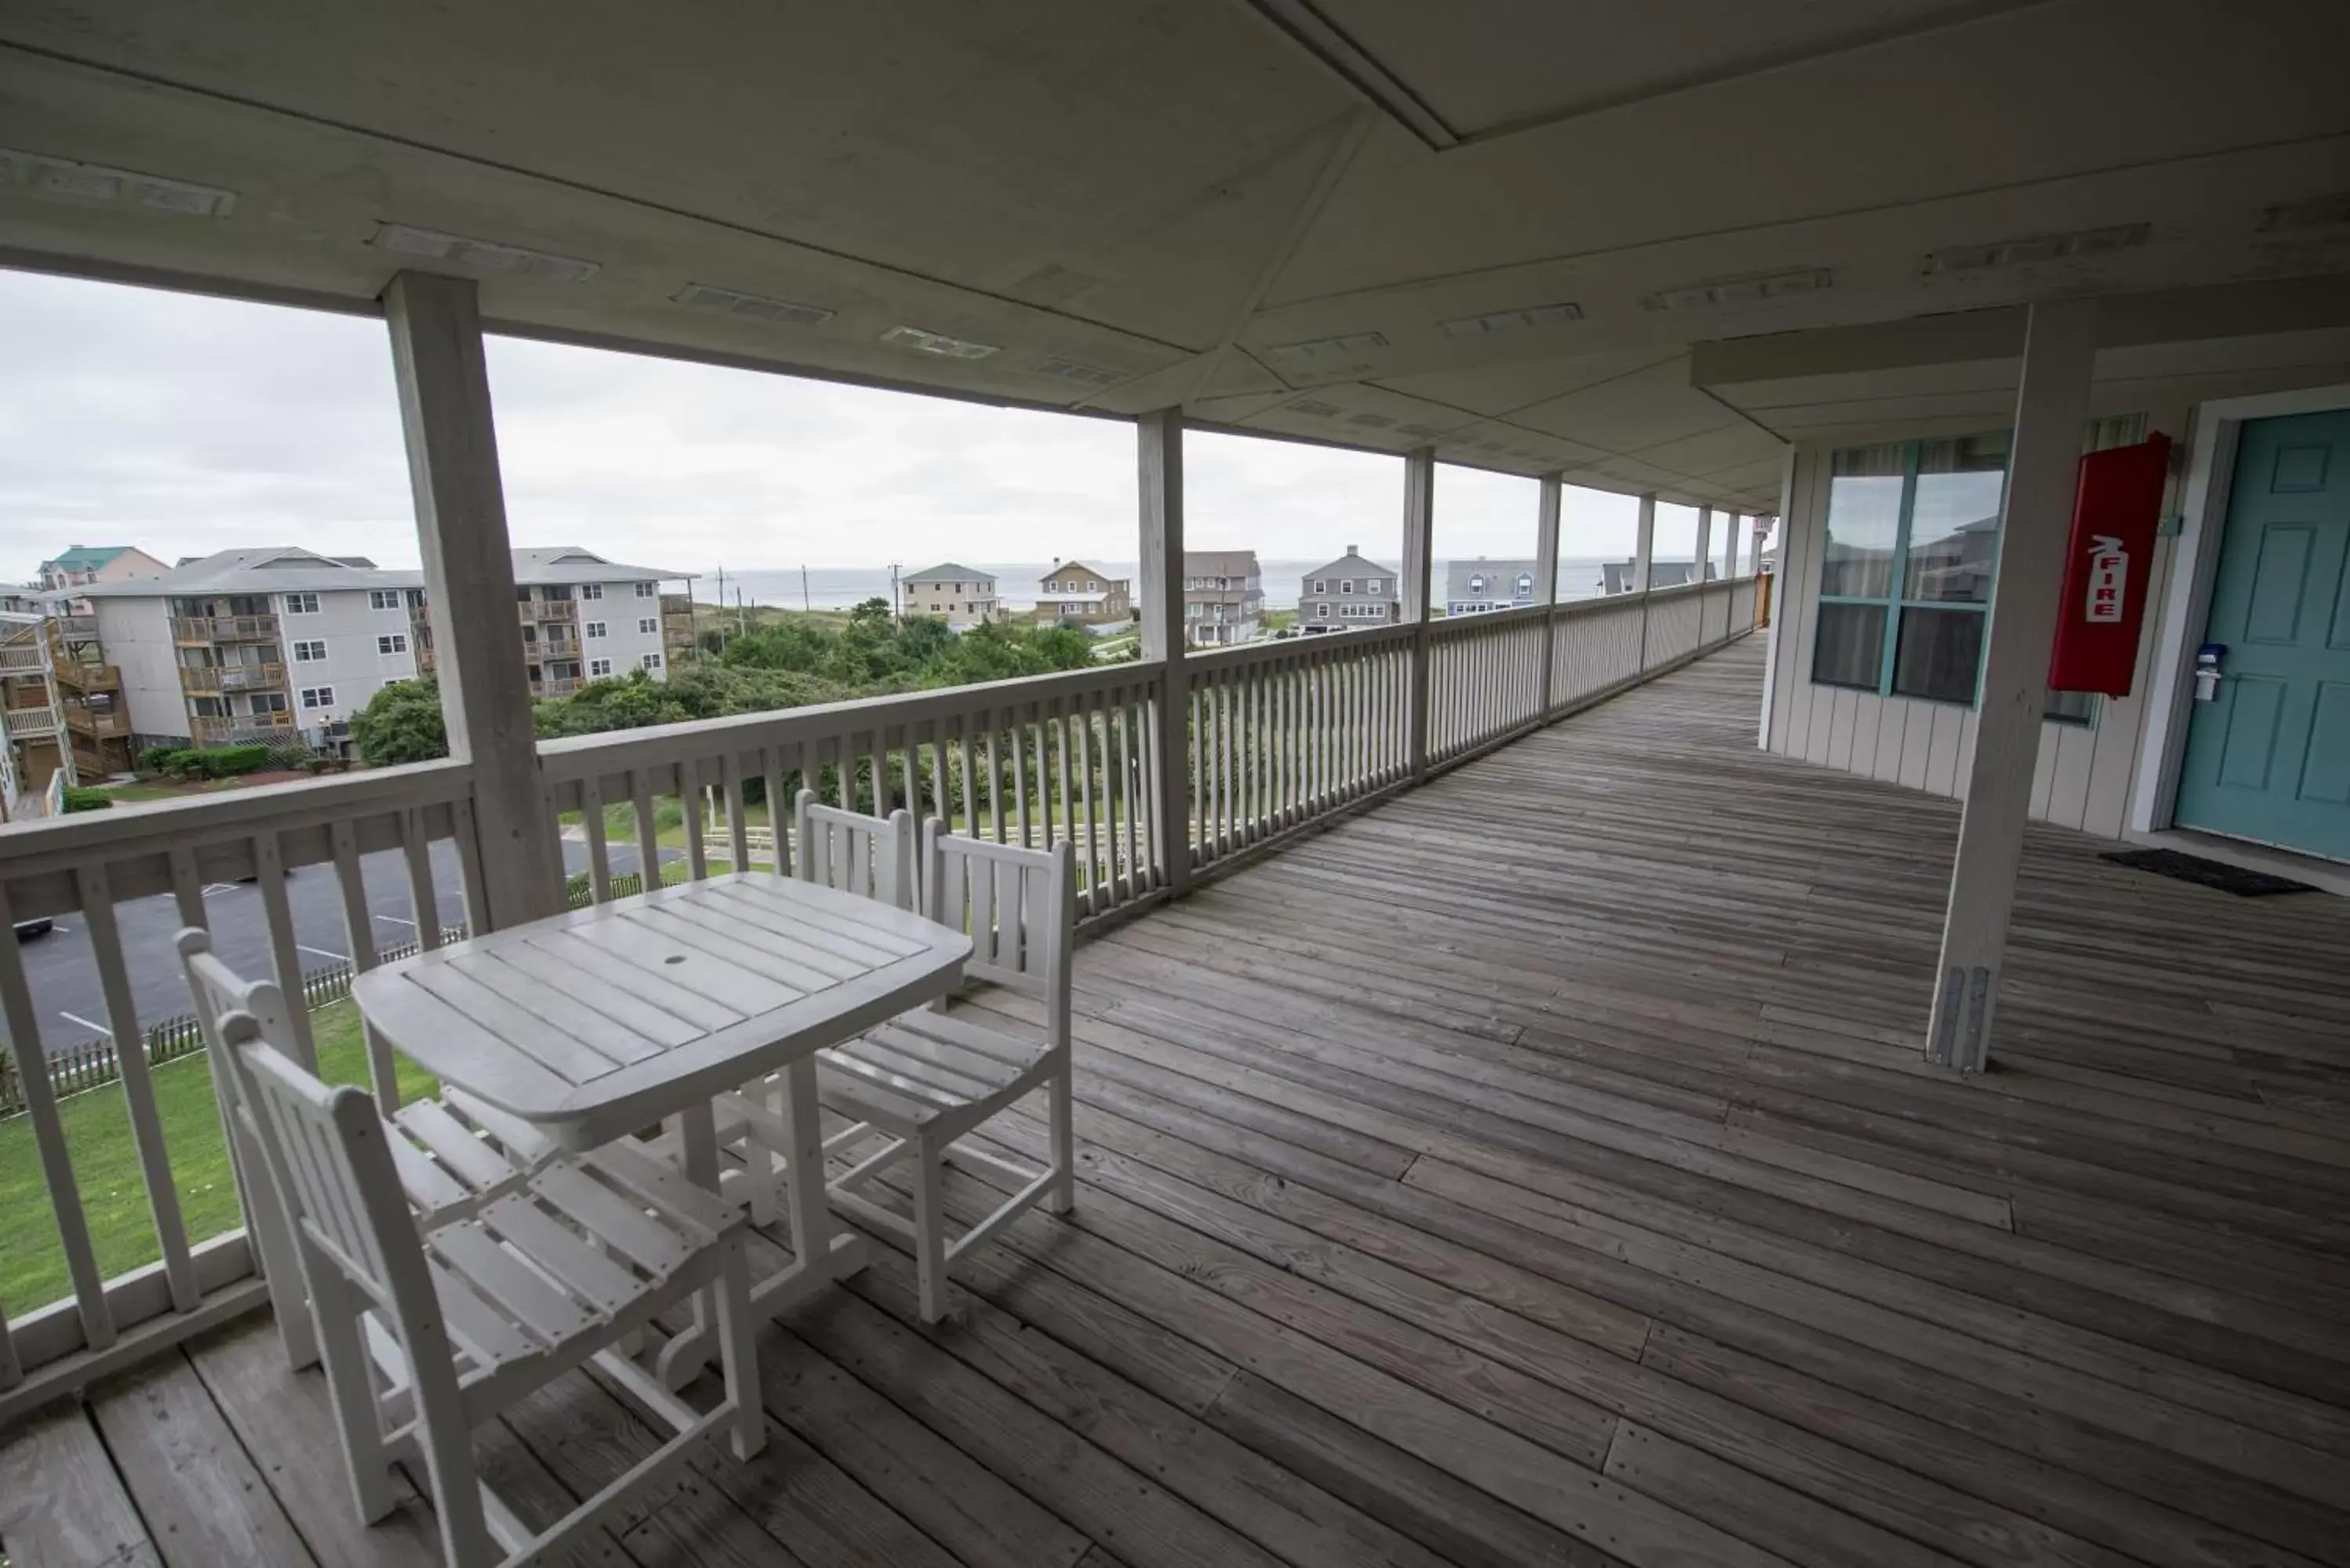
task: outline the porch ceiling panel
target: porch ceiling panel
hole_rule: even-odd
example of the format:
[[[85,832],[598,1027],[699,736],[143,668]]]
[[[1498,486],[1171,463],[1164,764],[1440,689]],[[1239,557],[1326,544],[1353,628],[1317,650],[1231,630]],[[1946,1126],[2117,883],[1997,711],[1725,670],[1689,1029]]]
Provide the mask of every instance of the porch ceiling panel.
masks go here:
[[[1412,400],[1392,427],[1326,421],[1316,438],[1389,451],[1409,421],[1513,472],[1578,462],[1650,477],[1669,498],[1722,504],[1723,475],[1763,467],[1718,401],[1688,385],[1693,345],[2013,306],[2058,291],[2148,291],[2350,270],[2350,224],[2277,225],[2267,209],[2350,192],[2350,98],[2338,90],[2350,14],[2337,0],[1666,0],[1654,7],[1565,7],[1499,0],[1427,8],[1400,0],[937,0],[788,8],[697,0],[658,10],[525,0],[484,9],[358,0],[323,12],[290,0],[19,0],[0,14],[0,146],[234,190],[226,217],[182,218],[50,194],[0,178],[0,257],[366,306],[404,259],[368,243],[381,223],[402,223],[597,263],[579,283],[405,259],[482,277],[485,316],[518,329],[973,396],[1127,412],[1179,402],[1196,417],[1298,435],[1294,391],[1362,415]],[[2101,226],[2129,229],[2130,243],[2037,265],[1934,268],[1934,252]],[[833,312],[791,327],[672,304],[690,282]],[[1784,406],[1942,394],[1960,387],[1795,388]],[[983,358],[938,357],[880,342],[899,325],[993,348]],[[2298,377],[2298,360],[2209,367]],[[1775,477],[1735,500],[1768,508]]]

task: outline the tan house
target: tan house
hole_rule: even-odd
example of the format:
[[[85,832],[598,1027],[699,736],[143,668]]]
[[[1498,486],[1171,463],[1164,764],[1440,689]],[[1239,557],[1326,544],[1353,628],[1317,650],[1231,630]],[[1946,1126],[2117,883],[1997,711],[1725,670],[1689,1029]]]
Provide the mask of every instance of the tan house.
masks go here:
[[[900,579],[902,614],[943,619],[952,628],[964,629],[997,617],[1002,611],[994,576],[950,561]]]
[[[1035,614],[1039,622],[1121,623],[1132,619],[1131,581],[1113,576],[1080,560],[1059,562],[1040,582]]]
[[[1220,646],[1252,641],[1260,628],[1263,608],[1262,576],[1257,556],[1253,550],[1208,551],[1186,550],[1184,556],[1184,610],[1187,641],[1195,646]]]

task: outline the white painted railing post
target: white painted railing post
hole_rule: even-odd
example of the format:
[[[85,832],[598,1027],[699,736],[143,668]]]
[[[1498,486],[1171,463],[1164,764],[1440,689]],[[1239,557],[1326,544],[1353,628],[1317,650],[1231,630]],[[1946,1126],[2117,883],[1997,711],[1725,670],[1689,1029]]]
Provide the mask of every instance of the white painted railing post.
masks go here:
[[[1692,580],[1701,586],[1707,580],[1711,560],[1713,513],[1711,507],[1700,507],[1699,512],[1692,569]]]
[[[2012,916],[2043,717],[2096,337],[2097,306],[2093,298],[2038,302],[2031,307],[1981,683],[1977,723],[1926,1051],[1929,1061],[1966,1073],[1981,1072],[1988,1060],[1991,1028]]]
[[[473,763],[475,826],[488,909],[469,911],[476,927],[501,928],[560,911],[563,900],[563,862],[540,775],[529,691],[515,619],[515,586],[474,282],[436,275],[402,272],[384,294],[411,475],[441,697],[452,757]]]
[[[1554,694],[1554,650],[1563,481],[1560,473],[1553,472],[1539,477],[1535,575],[1540,601],[1545,607],[1539,667],[1537,719],[1548,719]]]
[[[1183,422],[1178,408],[1142,414],[1137,421],[1139,498],[1139,576],[1142,658],[1163,665],[1160,694],[1152,722],[1154,775],[1148,785],[1159,822],[1166,882],[1171,895],[1180,896],[1188,887],[1191,870],[1191,736],[1184,593]]]
[[[1430,737],[1432,643],[1429,629],[1431,594],[1433,499],[1435,455],[1433,447],[1421,447],[1406,455],[1400,609],[1404,622],[1413,628],[1409,684],[1407,689],[1407,750],[1409,775],[1416,782],[1427,778]]]
[[[1645,671],[1648,667],[1648,625],[1652,607],[1649,601],[1657,501],[1656,493],[1646,493],[1639,496],[1631,588],[1640,598],[1641,611],[1639,670]]]

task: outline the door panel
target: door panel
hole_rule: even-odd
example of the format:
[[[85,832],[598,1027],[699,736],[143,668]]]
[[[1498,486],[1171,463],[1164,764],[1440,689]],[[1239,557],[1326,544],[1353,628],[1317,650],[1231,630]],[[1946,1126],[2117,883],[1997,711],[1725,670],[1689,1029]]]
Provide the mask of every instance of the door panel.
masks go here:
[[[2310,559],[2318,530],[2308,524],[2272,524],[2262,529],[2253,580],[2240,641],[2288,648],[2298,641],[2301,606],[2308,582]]]
[[[2304,801],[2350,806],[2350,683],[2330,681],[2323,683],[2318,690],[2299,794]]]
[[[2218,699],[2194,704],[2176,815],[2180,825],[2350,860],[2350,410],[2248,422],[2242,426],[2205,640],[2226,647]]]
[[[2229,788],[2264,792],[2270,787],[2279,725],[2287,691],[2283,680],[2261,677],[2239,677],[2230,681],[2224,698],[2227,713],[2217,783]]]

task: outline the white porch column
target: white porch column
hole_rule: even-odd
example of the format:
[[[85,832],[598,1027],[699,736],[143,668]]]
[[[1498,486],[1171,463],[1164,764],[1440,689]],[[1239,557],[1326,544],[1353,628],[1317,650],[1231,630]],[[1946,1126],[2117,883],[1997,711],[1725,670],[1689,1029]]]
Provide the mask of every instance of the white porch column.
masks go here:
[[[1406,457],[1400,609],[1404,621],[1414,628],[1407,711],[1407,745],[1410,774],[1416,781],[1426,778],[1430,683],[1431,647],[1428,626],[1431,600],[1432,525],[1435,454],[1432,446],[1412,450]]]
[[[1634,593],[1647,593],[1650,585],[1657,501],[1655,492],[1638,496],[1638,510],[1631,588]]]
[[[1713,513],[1711,507],[1700,507],[1699,511],[1692,570],[1692,580],[1701,585],[1707,578],[1707,569],[1711,560]]]
[[[2097,308],[2093,298],[2036,303],[2029,318],[1972,753],[1927,1047],[1928,1060],[1967,1073],[1981,1071],[1988,1060],[1992,1017],[2010,924],[2036,758],[2095,344]]]
[[[1543,474],[1539,480],[1535,573],[1540,603],[1553,608],[1557,603],[1557,566],[1562,508],[1563,478],[1558,472]],[[1544,633],[1539,666],[1537,716],[1547,719],[1554,695],[1551,626],[1555,617],[1545,614]]]
[[[402,272],[383,294],[405,437],[440,691],[451,755],[473,766],[473,815],[489,909],[468,911],[473,923],[497,929],[561,911],[564,864],[540,774],[528,687],[514,607],[515,592],[474,282],[436,275]]]
[[[1184,611],[1183,423],[1180,409],[1166,409],[1139,416],[1137,422],[1139,498],[1139,561],[1142,658],[1163,664],[1162,693],[1154,717],[1152,799],[1159,827],[1159,850],[1170,893],[1181,895],[1190,880],[1189,709]]]
[[[1722,554],[1722,576],[1725,581],[1738,577],[1742,537],[1748,522],[1745,514],[1735,512],[1726,514],[1725,534]]]

